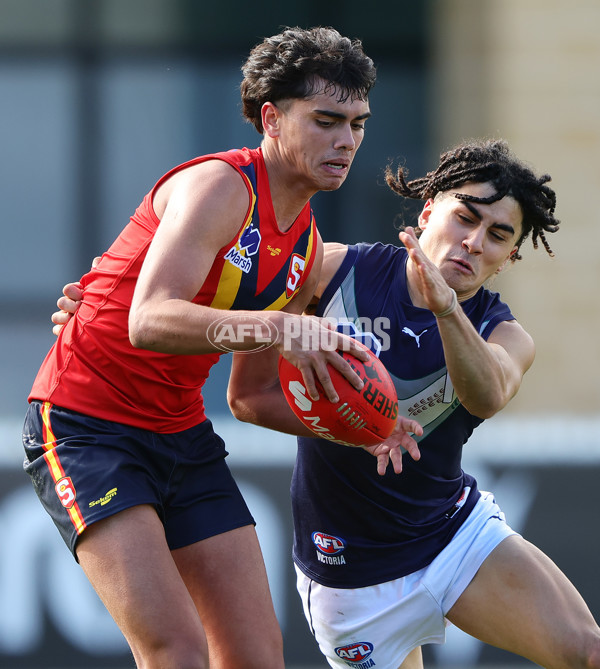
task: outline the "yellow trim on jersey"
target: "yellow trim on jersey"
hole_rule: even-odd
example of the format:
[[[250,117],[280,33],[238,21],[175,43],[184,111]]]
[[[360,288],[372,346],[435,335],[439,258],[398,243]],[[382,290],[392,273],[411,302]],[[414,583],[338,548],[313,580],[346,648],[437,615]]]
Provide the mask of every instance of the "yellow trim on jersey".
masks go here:
[[[226,260],[223,265],[217,285],[217,290],[209,306],[219,309],[230,309],[238,293],[243,275],[243,271]],[[250,209],[247,217],[238,233],[235,244],[235,248],[241,253],[239,246],[239,241],[245,229],[252,223],[257,197],[252,187],[250,180],[247,175],[242,172],[240,173],[248,183],[249,191],[252,195],[252,199]]]

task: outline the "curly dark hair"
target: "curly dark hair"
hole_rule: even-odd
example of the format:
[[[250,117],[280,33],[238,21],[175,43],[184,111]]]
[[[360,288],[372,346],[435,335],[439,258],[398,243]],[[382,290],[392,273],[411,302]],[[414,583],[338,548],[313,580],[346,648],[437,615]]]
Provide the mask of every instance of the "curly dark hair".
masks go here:
[[[336,89],[339,102],[358,99],[365,101],[376,80],[376,69],[372,60],[364,53],[361,41],[348,39],[331,27],[317,27],[306,29],[295,27],[286,29],[279,34],[266,38],[252,49],[248,58],[242,67],[244,77],[240,87],[244,117],[262,134],[261,108],[266,101],[275,102],[285,99],[299,99],[311,97],[322,89],[319,79],[329,83],[325,90]]]
[[[473,140],[461,144],[442,154],[437,168],[423,177],[407,181],[405,168],[399,167],[395,174],[390,165],[386,168],[385,181],[393,191],[406,198],[425,200],[459,187],[468,182],[492,182],[497,192],[490,197],[482,198],[463,193],[453,194],[457,199],[488,204],[499,200],[508,195],[514,198],[519,204],[523,213],[522,232],[517,244],[517,249],[531,233],[534,248],[538,248],[538,237],[550,256],[554,255],[544,234],[556,232],[560,223],[554,216],[556,196],[553,190],[546,185],[552,178],[547,174],[537,177],[529,167],[515,156],[504,140]],[[518,250],[511,256],[511,260],[521,260]]]

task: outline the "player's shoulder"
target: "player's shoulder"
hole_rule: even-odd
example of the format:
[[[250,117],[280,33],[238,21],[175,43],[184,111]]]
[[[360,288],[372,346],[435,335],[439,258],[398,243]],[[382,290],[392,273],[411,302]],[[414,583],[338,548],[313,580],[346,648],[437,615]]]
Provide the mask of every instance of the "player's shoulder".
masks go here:
[[[346,255],[348,248],[347,244],[336,242],[324,242],[323,244],[324,262],[333,263],[337,262],[341,263]]]
[[[320,296],[331,281],[342,264],[347,254],[348,249],[348,245],[336,242],[323,242],[323,259],[321,268],[319,286],[316,295]]]
[[[333,242],[325,242],[324,247],[323,267],[321,272],[320,289],[319,296],[325,289],[344,265],[348,271],[355,265],[359,266],[361,271],[365,270],[368,276],[373,272],[384,271],[388,272],[393,271],[397,263],[403,263],[406,258],[406,250],[402,247],[379,242],[371,243],[362,242],[350,245]]]
[[[199,179],[204,180],[208,178],[213,181],[234,186],[243,187],[243,181],[236,165],[232,163],[217,157],[210,157],[200,162],[191,163],[174,175],[174,179],[178,177],[182,181],[193,185],[195,181]]]
[[[161,218],[166,206],[172,201],[186,204],[186,208],[192,209],[196,206],[206,206],[211,204],[215,207],[225,211],[237,211],[239,216],[243,216],[248,204],[248,193],[245,183],[234,166],[222,160],[216,159],[210,159],[205,161],[188,164],[170,176],[168,180],[161,184],[155,193],[153,201],[156,213]]]

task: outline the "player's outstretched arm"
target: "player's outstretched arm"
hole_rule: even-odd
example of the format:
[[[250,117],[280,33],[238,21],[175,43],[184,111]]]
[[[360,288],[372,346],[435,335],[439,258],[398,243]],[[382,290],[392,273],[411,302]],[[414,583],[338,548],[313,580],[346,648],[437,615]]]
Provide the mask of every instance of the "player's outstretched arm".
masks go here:
[[[524,374],[533,362],[535,349],[532,338],[516,321],[506,321],[497,325],[487,341],[480,336],[461,307],[457,305],[448,314],[438,318],[438,326],[447,366],[455,390],[463,406],[472,414],[484,419],[489,418],[502,409],[518,391]],[[436,314],[443,313],[452,301],[453,293],[436,266],[426,257],[412,229],[408,228],[399,235],[417,269],[418,288],[429,309]]]

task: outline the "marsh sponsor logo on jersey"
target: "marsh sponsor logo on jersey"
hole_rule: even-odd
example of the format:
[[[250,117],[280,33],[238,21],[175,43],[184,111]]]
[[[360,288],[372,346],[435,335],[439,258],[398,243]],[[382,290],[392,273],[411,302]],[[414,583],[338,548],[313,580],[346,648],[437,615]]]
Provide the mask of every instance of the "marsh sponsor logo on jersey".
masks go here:
[[[250,272],[252,265],[252,259],[249,257],[256,254],[260,248],[261,236],[259,230],[250,225],[246,227],[236,245],[229,250],[225,256],[226,260],[246,273]]]
[[[291,297],[298,287],[306,264],[306,258],[295,253],[291,257],[290,264],[286,281],[286,293],[287,299]]]
[[[345,646],[335,648],[335,654],[347,664],[355,669],[366,669],[377,665],[371,657],[374,647],[372,643],[368,642],[356,642]]]

